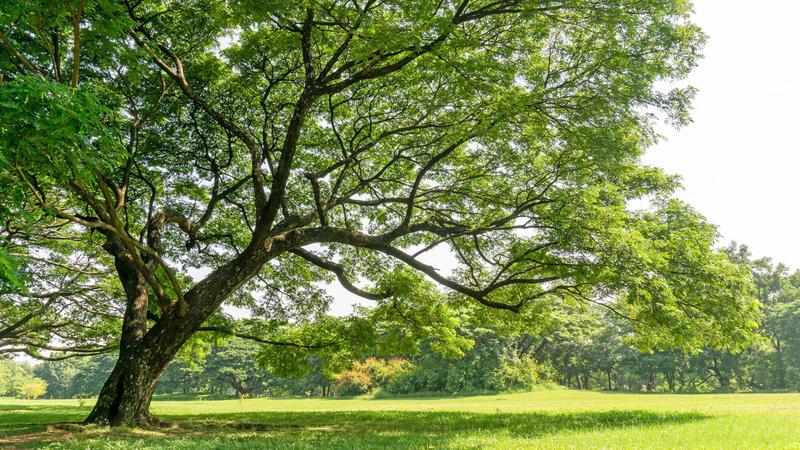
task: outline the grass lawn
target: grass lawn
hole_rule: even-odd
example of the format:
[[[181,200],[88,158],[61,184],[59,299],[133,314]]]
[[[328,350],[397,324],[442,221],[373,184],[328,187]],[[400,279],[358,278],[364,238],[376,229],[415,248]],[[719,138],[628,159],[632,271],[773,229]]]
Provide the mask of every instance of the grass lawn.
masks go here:
[[[71,426],[47,427],[53,423],[80,420],[89,412],[91,400],[81,408],[77,400],[41,400],[29,401],[0,398],[0,448],[29,448],[82,449],[111,448],[119,449],[306,448],[509,448],[665,448],[686,447],[719,448],[800,448],[800,394],[626,394],[557,390],[525,393],[462,397],[363,399],[262,399],[195,401],[153,401],[152,411],[163,419],[176,424],[175,428],[142,430]]]

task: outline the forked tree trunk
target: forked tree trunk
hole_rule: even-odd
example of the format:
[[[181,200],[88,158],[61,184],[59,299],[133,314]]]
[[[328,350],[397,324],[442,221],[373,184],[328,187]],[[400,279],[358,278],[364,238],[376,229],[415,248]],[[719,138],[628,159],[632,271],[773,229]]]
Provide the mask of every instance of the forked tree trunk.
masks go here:
[[[115,367],[103,387],[94,408],[86,420],[87,423],[96,423],[112,425],[139,426],[148,426],[161,424],[149,413],[149,407],[155,387],[164,368],[145,366],[137,362],[136,354],[121,355]]]
[[[130,256],[119,241],[110,235],[103,247],[115,257],[115,268],[126,295],[127,305],[123,320],[118,360],[115,366],[101,390],[96,404],[85,422],[113,425],[145,426],[158,423],[149,413],[149,404],[156,385],[160,376],[175,353],[166,348],[160,351],[152,344],[155,336],[146,333],[147,327],[148,293],[145,280]],[[162,327],[162,333],[167,330]]]
[[[97,402],[85,422],[112,425],[145,426],[159,426],[164,424],[149,412],[152,397],[161,375],[186,341],[196,332],[201,325],[222,302],[223,296],[216,295],[222,289],[210,289],[192,297],[195,306],[182,316],[176,309],[165,315],[140,338],[127,339],[126,327],[123,323],[123,331],[117,363],[100,391]],[[128,309],[134,304],[129,299]],[[126,319],[134,316],[126,313]]]
[[[264,238],[255,239],[239,256],[217,269],[183,295],[187,308],[168,308],[151,328],[147,329],[147,286],[141,274],[123,247],[114,236],[108,236],[104,248],[115,257],[115,265],[127,297],[127,304],[123,322],[118,361],[100,392],[97,402],[85,422],[115,425],[148,426],[164,424],[148,412],[153,393],[161,375],[183,345],[219,307],[226,298],[254,276],[269,259],[298,244],[297,235],[287,234],[277,245]]]
[[[157,383],[169,363],[194,330],[193,326],[181,327],[169,327],[163,319],[140,341],[130,346],[122,347],[116,364],[100,392],[97,402],[85,422],[111,425],[140,426],[158,426],[164,424],[149,412],[150,403]]]

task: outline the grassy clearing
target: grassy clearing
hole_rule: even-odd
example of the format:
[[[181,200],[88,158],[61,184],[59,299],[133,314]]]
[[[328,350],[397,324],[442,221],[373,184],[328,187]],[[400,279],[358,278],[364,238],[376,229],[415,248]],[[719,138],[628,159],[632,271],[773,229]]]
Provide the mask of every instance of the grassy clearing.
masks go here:
[[[91,402],[80,408],[77,400],[31,401],[0,399],[0,447],[73,449],[78,448],[160,449],[345,448],[657,448],[693,447],[710,448],[800,448],[800,394],[720,394],[716,395],[622,394],[560,390],[525,393],[462,397],[368,399],[263,399],[196,401],[153,401],[152,410],[162,418],[176,424],[178,428],[141,430],[70,426],[54,428],[47,425],[57,422],[81,420],[88,411]]]

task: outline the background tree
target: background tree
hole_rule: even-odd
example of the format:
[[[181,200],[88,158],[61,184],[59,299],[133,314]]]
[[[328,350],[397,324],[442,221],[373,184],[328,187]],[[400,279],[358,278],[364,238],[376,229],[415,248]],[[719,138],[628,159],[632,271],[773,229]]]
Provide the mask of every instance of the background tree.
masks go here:
[[[767,310],[769,315],[766,326],[772,329],[773,338],[772,343],[781,345],[774,345],[775,352],[780,354],[775,358],[774,368],[776,375],[774,385],[779,388],[789,387],[793,389],[800,388],[800,331],[800,280],[800,272],[795,272],[783,279],[781,291],[777,296],[772,307]]]
[[[221,2],[205,1],[32,0],[1,5],[0,176],[9,205],[3,210],[7,241],[24,248],[29,235],[36,235],[42,249],[58,248],[62,240],[43,232],[51,226],[69,231],[79,247],[102,270],[92,271],[82,285],[103,287],[104,295],[87,298],[86,305],[122,319],[118,339],[92,330],[96,348],[119,345],[119,357],[86,421],[138,425],[157,423],[147,410],[158,379],[178,351],[199,332],[245,336],[267,345],[259,360],[276,368],[295,368],[308,350],[339,351],[339,361],[392,343],[411,349],[422,338],[444,354],[461,355],[470,343],[455,331],[459,324],[491,320],[506,328],[537,322],[546,310],[539,301],[553,295],[610,307],[631,320],[641,346],[738,347],[750,337],[758,312],[745,272],[712,250],[717,231],[689,207],[671,198],[677,180],[639,162],[643,152],[654,140],[654,113],[677,124],[687,123],[691,88],[656,89],[687,74],[696,63],[704,36],[689,20],[690,6],[686,1],[406,1]],[[334,319],[323,316],[329,300],[317,282],[335,279],[351,291],[376,302],[369,318]],[[459,266],[451,275],[440,272],[426,262],[426,254],[439,246],[449,250]],[[219,308],[225,303],[247,309],[260,321],[233,323]],[[11,308],[25,307],[27,288],[8,293]],[[652,199],[647,209],[632,210],[629,200]],[[84,334],[64,338],[81,345]]]
[[[205,377],[208,382],[220,385],[227,385],[234,390],[237,396],[252,395],[258,390],[262,391],[268,381],[268,373],[262,368],[257,367],[253,363],[259,352],[258,346],[251,342],[237,340],[233,340],[223,347],[215,347],[207,358],[204,373],[214,375]]]
[[[35,399],[43,395],[46,391],[47,383],[41,378],[34,376],[33,371],[30,365],[22,363],[17,363],[10,359],[6,358],[0,358],[0,396],[13,396],[19,398]]]
[[[21,388],[21,392],[20,397],[27,399],[35,399],[40,397],[44,395],[47,389],[47,383],[40,378],[33,377],[24,383]]]

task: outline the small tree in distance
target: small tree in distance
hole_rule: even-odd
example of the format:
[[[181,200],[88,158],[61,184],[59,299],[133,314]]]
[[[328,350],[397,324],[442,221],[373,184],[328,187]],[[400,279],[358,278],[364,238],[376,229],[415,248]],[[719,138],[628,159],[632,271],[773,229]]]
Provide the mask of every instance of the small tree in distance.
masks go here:
[[[21,388],[20,397],[27,399],[34,399],[38,398],[42,396],[46,393],[47,389],[47,383],[40,378],[34,377],[25,381]]]

